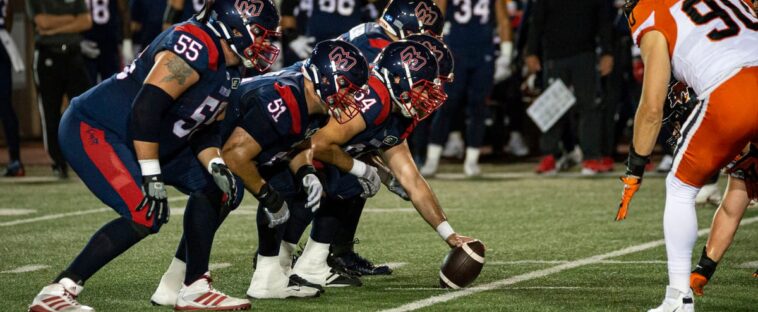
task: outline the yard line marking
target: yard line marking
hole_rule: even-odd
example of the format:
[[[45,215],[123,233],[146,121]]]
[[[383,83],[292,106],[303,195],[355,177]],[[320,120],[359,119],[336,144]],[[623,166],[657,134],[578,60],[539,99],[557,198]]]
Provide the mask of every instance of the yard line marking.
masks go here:
[[[614,258],[654,248],[665,245],[664,239],[660,239],[642,244],[628,247],[607,253],[576,260],[548,268],[510,277],[473,288],[466,288],[416,301],[392,309],[380,310],[383,312],[400,312],[411,311],[430,306],[439,303],[448,301],[482,292],[496,289],[521,282],[543,277],[571,269],[592,264],[596,264],[607,259]],[[758,216],[741,220],[740,225],[743,226],[758,222]],[[710,233],[710,227],[697,231],[698,237]]]
[[[409,263],[403,262],[389,262],[387,263],[386,263],[378,265],[376,266],[387,266],[391,269],[394,270],[404,266],[408,264]]]
[[[513,261],[489,261],[485,264],[492,265],[509,265],[532,264],[565,264],[571,261],[565,260],[515,260]],[[602,261],[598,261],[597,264],[665,264],[668,263],[664,260],[642,260],[636,261],[614,260],[604,260]]]
[[[758,268],[758,261],[750,261],[752,262],[747,262],[740,264],[735,267],[739,268],[744,268],[751,269]]]
[[[401,213],[416,212],[418,211],[414,208],[364,208],[363,212],[372,213]],[[454,211],[459,210],[458,208],[445,208],[445,211]]]
[[[13,269],[0,272],[1,273],[9,274],[10,273],[24,273],[36,271],[48,268],[49,266],[47,265],[35,264],[33,265],[27,265],[23,266]]]
[[[238,209],[240,208],[233,210],[231,213],[235,215],[255,215],[257,210],[245,209]],[[187,208],[171,208],[171,215],[176,216],[184,215],[185,213],[185,209]]]
[[[83,215],[97,213],[107,211],[112,211],[112,209],[107,207],[102,208],[98,208],[78,211],[65,213],[54,214],[37,217],[33,218],[23,219],[5,222],[0,223],[0,227],[12,226],[15,225],[32,223],[42,221],[58,219],[67,217]],[[169,197],[168,200],[170,202],[184,200],[188,197],[184,196],[180,196],[178,197]]]
[[[210,263],[208,267],[211,271],[219,270],[227,268],[232,266],[232,264],[231,263],[223,262],[221,263]]]
[[[7,208],[0,208],[0,216],[17,216],[21,215],[32,214],[36,212],[36,210],[32,209],[27,209]]]
[[[590,287],[566,286],[533,286],[531,287],[504,287],[501,289],[514,290],[553,290],[566,289],[570,290],[579,289],[587,289]],[[400,287],[388,287],[383,290],[396,291],[441,291],[445,292],[450,290],[437,287],[410,287],[406,288]],[[601,290],[606,288],[600,287],[594,287]],[[477,289],[481,287],[473,287],[469,289]]]

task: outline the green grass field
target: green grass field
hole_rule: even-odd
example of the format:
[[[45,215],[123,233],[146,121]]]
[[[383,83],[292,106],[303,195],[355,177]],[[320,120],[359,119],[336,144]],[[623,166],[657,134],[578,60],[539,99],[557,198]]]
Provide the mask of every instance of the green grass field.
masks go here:
[[[410,204],[384,191],[369,201],[358,232],[361,242],[356,251],[378,263],[395,263],[400,265],[391,276],[363,278],[364,287],[347,289],[329,289],[320,298],[303,300],[253,300],[253,309],[271,311],[372,311],[396,308],[409,304],[422,310],[479,311],[639,311],[659,305],[667,282],[664,248],[662,244],[642,245],[662,239],[664,180],[660,177],[648,177],[632,205],[628,219],[620,223],[613,222],[621,190],[620,183],[615,175],[597,178],[520,178],[465,180],[430,180],[455,230],[461,233],[478,238],[487,244],[487,264],[472,289],[456,292],[437,288],[439,266],[448,248],[411,208]],[[102,205],[76,178],[66,182],[12,183],[0,180],[0,209],[0,231],[1,311],[24,311],[38,291],[72,260],[93,232],[117,215]],[[164,227],[159,235],[148,238],[111,263],[87,282],[79,301],[102,311],[170,311],[150,305],[149,298],[172,257],[181,232],[181,213],[174,209],[171,222]],[[704,296],[695,300],[698,311],[758,311],[758,280],[751,277],[758,260],[758,210],[750,209],[743,219],[753,223],[743,225]],[[244,296],[252,274],[251,261],[257,242],[254,219],[255,199],[247,195],[243,206],[231,215],[217,235],[211,262],[221,268],[213,271],[215,286],[231,295]],[[708,228],[715,206],[698,208],[699,228]],[[171,190],[173,209],[183,208],[185,201],[179,192]],[[426,306],[418,302],[434,296],[449,300]],[[41,266],[31,272],[13,273],[8,271],[31,265]],[[641,250],[593,258],[634,246]],[[694,254],[698,257],[706,237],[701,235]],[[12,215],[8,209],[32,209],[23,215]],[[72,217],[71,212],[84,212]]]

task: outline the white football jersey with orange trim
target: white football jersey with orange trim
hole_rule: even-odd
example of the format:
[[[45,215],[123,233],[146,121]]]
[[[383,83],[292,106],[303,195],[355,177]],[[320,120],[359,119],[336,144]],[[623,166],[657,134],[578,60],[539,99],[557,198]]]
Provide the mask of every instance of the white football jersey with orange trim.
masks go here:
[[[673,74],[676,79],[686,83],[694,89],[701,99],[705,98],[710,92],[739,71],[742,67],[758,66],[758,20],[750,4],[745,0],[641,0],[630,15],[629,20],[635,42],[639,45],[642,37],[646,32],[653,30],[661,32],[668,42]]]

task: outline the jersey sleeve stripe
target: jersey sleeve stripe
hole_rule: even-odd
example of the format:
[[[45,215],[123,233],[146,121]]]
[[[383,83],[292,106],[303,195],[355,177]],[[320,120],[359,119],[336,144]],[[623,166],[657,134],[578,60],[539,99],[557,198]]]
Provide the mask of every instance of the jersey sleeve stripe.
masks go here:
[[[385,39],[377,38],[375,39],[368,39],[369,45],[374,48],[379,49],[383,49],[388,45],[390,44],[390,41]]]
[[[176,27],[175,30],[179,31],[186,32],[200,39],[207,48],[208,50],[209,60],[208,64],[209,68],[215,71],[218,67],[218,62],[219,54],[218,49],[215,43],[209,35],[204,31],[197,26],[190,23],[187,23]]]
[[[291,130],[292,134],[300,134],[302,130],[301,121],[301,114],[299,106],[295,97],[291,89],[287,86],[282,86],[278,83],[275,83],[274,86],[277,91],[284,101],[290,114],[291,118]]]
[[[388,116],[391,109],[392,104],[389,93],[387,89],[379,79],[375,77],[371,77],[369,80],[369,87],[379,96],[382,107],[382,109],[378,117],[374,121],[374,125],[380,125],[385,121]]]

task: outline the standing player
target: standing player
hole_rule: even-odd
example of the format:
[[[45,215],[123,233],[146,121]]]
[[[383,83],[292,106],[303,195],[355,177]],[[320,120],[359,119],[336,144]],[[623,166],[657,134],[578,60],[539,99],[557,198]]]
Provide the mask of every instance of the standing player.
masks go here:
[[[278,14],[273,2],[261,0],[219,0],[208,6],[198,18],[175,26],[160,35],[140,57],[122,72],[73,100],[62,121],[60,131],[66,159],[92,192],[121,215],[98,230],[79,255],[55,280],[38,294],[30,307],[30,311],[92,311],[90,307],[80,305],[75,298],[81,292],[83,283],[109,262],[150,234],[158,232],[162,224],[167,223],[169,211],[162,169],[172,167],[177,155],[190,146],[203,167],[207,169],[229,201],[235,198],[234,188],[229,179],[232,175],[219,157],[220,140],[216,120],[222,118],[228,96],[239,83],[238,64],[266,70],[279,52],[271,45],[270,36],[277,34],[270,27],[278,26]],[[209,278],[203,276],[182,288],[188,309],[209,309],[220,310],[249,308],[249,302],[224,295],[211,287]],[[166,170],[166,182],[174,184],[171,179],[180,174]],[[194,181],[175,181],[181,187]]]
[[[167,5],[163,20],[165,29],[171,25],[185,21],[190,18],[195,14],[202,10],[206,0],[167,0]],[[159,2],[163,0],[155,0]]]
[[[142,50],[156,37],[163,31],[163,18],[167,4],[165,1],[145,0],[131,0],[129,4],[130,20],[130,26],[136,50]]]
[[[18,55],[18,51],[15,51],[15,46],[10,40],[11,44],[6,46],[4,40],[2,48],[0,46],[0,121],[2,122],[9,154],[9,163],[2,176],[9,177],[19,177],[25,175],[25,171],[20,159],[20,150],[19,127],[17,115],[13,108],[12,95],[12,73],[15,67],[11,57],[14,54]],[[13,22],[13,10],[8,0],[0,0],[0,32],[10,32]]]
[[[437,81],[438,75],[437,63],[434,55],[420,43],[402,40],[388,45],[379,55],[369,81],[370,91],[367,95],[358,98],[361,114],[344,124],[329,123],[313,136],[314,158],[328,164],[326,168],[326,197],[322,201],[322,207],[315,215],[313,229],[305,248],[294,267],[292,272],[313,283],[329,286],[332,274],[327,265],[330,244],[338,229],[352,224],[343,224],[350,215],[345,213],[352,210],[362,211],[366,198],[378,192],[379,184],[376,169],[354,157],[380,150],[385,162],[408,194],[411,201],[424,219],[452,248],[472,239],[454,233],[429,186],[417,170],[406,141],[416,124],[434,112],[445,100],[446,95]],[[289,244],[293,244],[293,237],[288,233],[285,238]],[[289,255],[284,254],[281,259],[286,260]]]
[[[709,1],[677,1],[627,0],[625,6],[632,32],[632,37],[640,47],[645,69],[642,97],[635,117],[633,142],[630,151],[626,175],[622,178],[624,193],[616,220],[625,218],[629,203],[640,186],[645,166],[648,162],[661,126],[663,107],[671,74],[694,89],[703,102],[689,119],[678,142],[673,166],[666,180],[666,202],[663,221],[668,263],[669,284],[662,305],[650,311],[694,311],[689,281],[692,252],[697,236],[697,221],[694,201],[699,189],[711,175],[724,166],[750,142],[758,140],[758,121],[755,117],[758,113],[758,20],[749,5],[742,0]]]
[[[478,164],[479,148],[483,143],[487,113],[486,98],[491,92],[496,67],[504,71],[510,64],[512,53],[511,29],[505,1],[499,0],[452,1],[449,6],[447,0],[439,0],[438,4],[447,16],[445,41],[454,53],[456,66],[455,75],[457,80],[455,84],[447,84],[447,90],[450,97],[448,102],[433,119],[431,127],[436,130],[431,133],[425,161],[421,171],[424,176],[432,176],[436,173],[442,151],[442,147],[447,140],[451,125],[460,112],[460,105],[464,103],[468,120],[466,124],[466,142],[467,146],[464,163],[464,172],[466,176],[476,176],[480,174],[480,169]],[[495,29],[500,39],[500,53],[496,61],[492,35]]]
[[[301,36],[297,36],[289,45],[300,58],[307,58],[313,43],[337,37],[364,21],[364,12],[370,4],[367,0],[306,0],[300,1],[299,10],[299,14],[305,14],[305,19],[304,32]]]
[[[124,64],[128,64],[133,57],[133,52],[126,0],[87,0],[87,4],[90,10],[93,24],[92,28],[83,34],[84,39],[81,44],[89,75],[93,82],[98,82],[106,79],[119,71],[122,63],[122,55]],[[121,44],[121,52],[119,52],[119,44]]]

